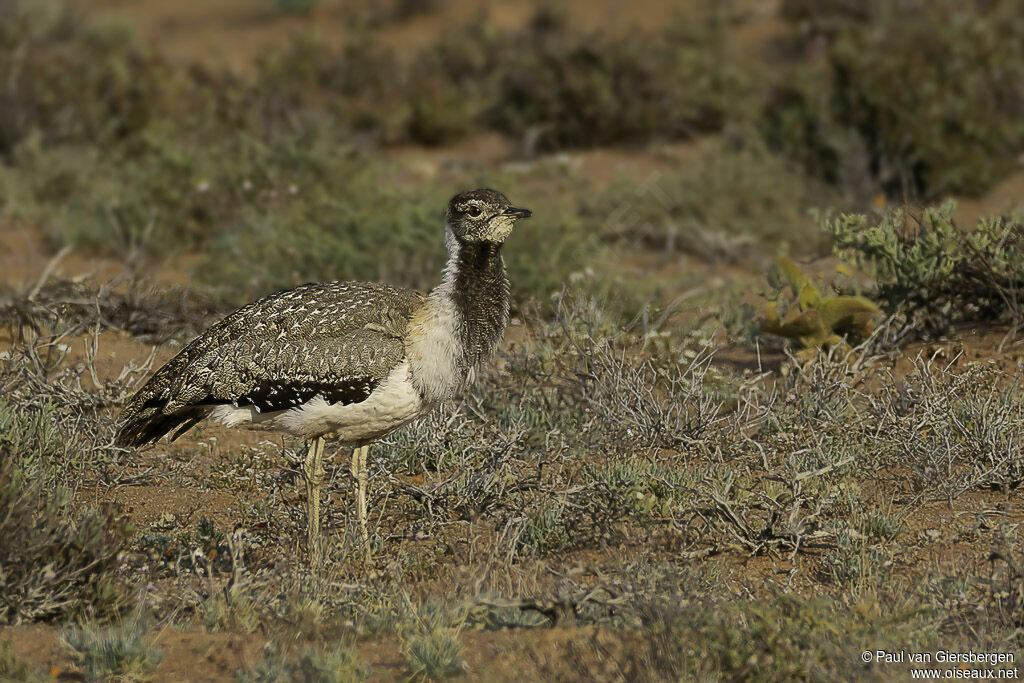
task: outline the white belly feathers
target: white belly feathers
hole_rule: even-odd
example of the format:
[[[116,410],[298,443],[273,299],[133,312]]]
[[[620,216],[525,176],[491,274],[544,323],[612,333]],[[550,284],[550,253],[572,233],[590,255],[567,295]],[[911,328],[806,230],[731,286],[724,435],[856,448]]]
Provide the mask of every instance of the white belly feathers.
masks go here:
[[[282,430],[294,435],[309,438],[332,434],[344,442],[357,442],[381,437],[423,414],[430,407],[423,402],[413,384],[408,361],[404,361],[395,367],[364,401],[346,405],[328,403],[319,395],[299,406],[289,409],[262,413],[252,406],[236,407],[228,405],[213,407],[207,417],[230,427],[250,424],[254,427]]]

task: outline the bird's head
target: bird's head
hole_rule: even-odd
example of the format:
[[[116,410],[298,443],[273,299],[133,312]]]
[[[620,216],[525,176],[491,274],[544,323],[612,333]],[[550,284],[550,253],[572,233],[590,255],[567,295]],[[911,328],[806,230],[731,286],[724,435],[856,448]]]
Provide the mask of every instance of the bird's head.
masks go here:
[[[500,244],[507,238],[517,220],[531,216],[531,210],[514,207],[503,193],[490,189],[478,189],[461,193],[451,199],[446,212],[446,222],[454,237],[463,242],[468,242]]]

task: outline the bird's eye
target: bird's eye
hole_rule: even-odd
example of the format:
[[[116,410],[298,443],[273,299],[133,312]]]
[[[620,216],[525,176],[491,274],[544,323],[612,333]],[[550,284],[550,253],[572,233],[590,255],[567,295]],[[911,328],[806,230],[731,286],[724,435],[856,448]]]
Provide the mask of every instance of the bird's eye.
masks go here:
[[[482,210],[477,206],[472,206],[468,208],[467,213],[471,217],[475,218],[481,216]]]

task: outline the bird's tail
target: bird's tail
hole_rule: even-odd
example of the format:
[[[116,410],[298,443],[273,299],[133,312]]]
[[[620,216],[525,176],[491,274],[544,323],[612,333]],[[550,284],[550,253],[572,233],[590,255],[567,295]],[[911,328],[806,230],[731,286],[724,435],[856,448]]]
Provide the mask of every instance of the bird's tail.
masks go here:
[[[137,392],[122,411],[119,430],[115,440],[116,444],[123,447],[139,447],[155,442],[168,433],[173,431],[172,441],[204,418],[204,412],[198,407],[190,406],[182,410],[167,411],[167,400],[147,384]]]

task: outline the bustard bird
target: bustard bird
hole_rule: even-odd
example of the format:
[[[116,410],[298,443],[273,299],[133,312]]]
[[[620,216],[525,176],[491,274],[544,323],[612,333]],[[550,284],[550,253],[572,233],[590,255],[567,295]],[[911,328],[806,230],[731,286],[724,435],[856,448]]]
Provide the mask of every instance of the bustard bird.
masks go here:
[[[489,188],[457,194],[449,203],[445,217],[445,236],[448,258],[440,283],[428,295],[383,284],[351,282],[310,284],[272,294],[235,311],[200,335],[153,375],[124,408],[118,440],[124,446],[143,446],[171,433],[171,441],[205,418],[231,426],[244,426],[283,431],[308,440],[303,472],[307,495],[308,550],[314,564],[321,560],[319,504],[325,437],[333,435],[345,446],[352,446],[352,465],[364,558],[369,554],[366,514],[367,456],[369,443],[406,424],[457,393],[495,349],[509,317],[509,285],[500,249],[518,219],[531,216],[531,211],[513,207],[504,195]]]

